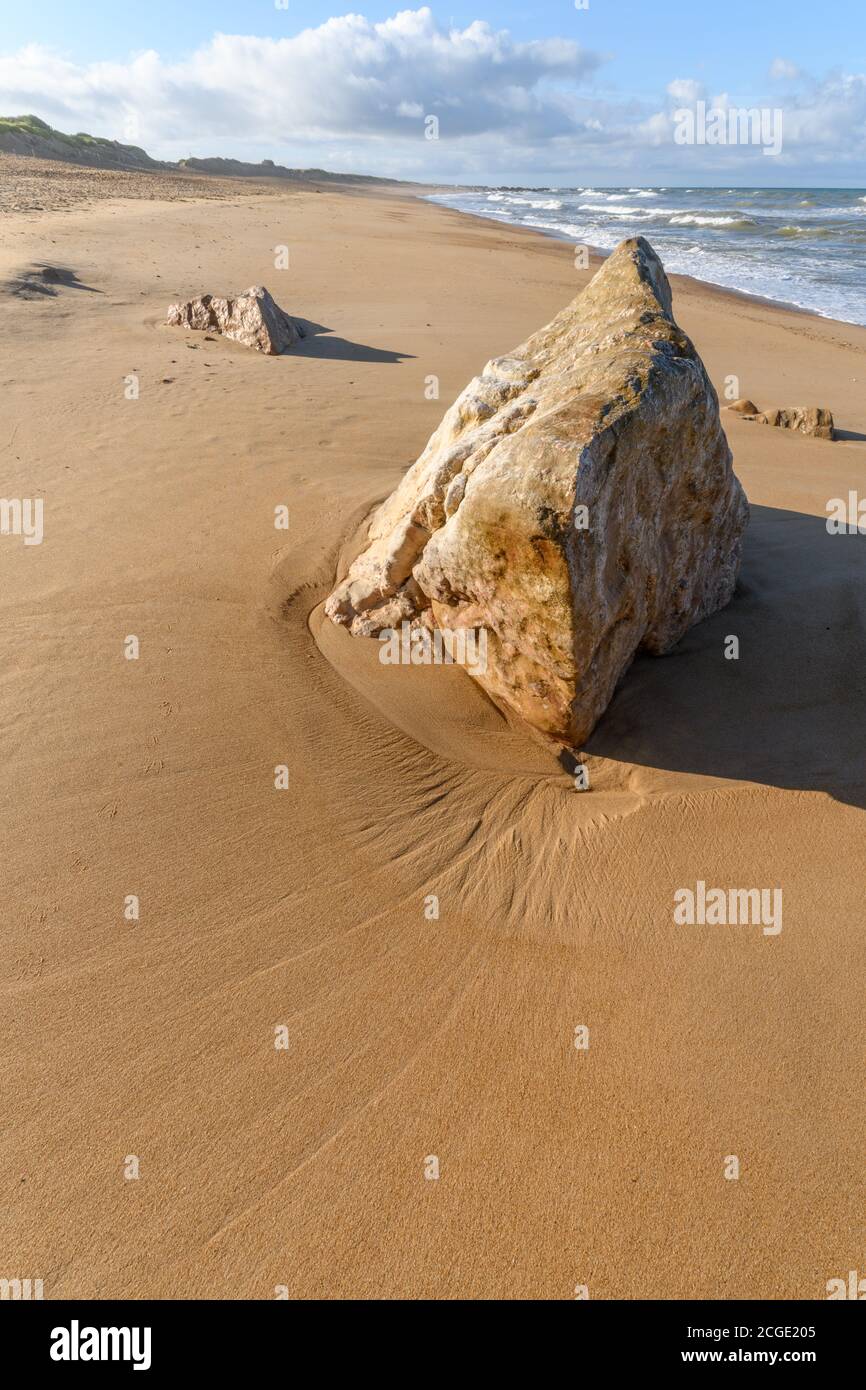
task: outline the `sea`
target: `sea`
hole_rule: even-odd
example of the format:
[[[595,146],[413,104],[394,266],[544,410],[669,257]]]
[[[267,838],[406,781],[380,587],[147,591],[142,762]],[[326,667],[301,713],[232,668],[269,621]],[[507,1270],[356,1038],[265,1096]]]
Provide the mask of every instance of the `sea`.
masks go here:
[[[602,251],[612,250],[623,238],[643,234],[659,254],[667,270],[851,323],[866,325],[866,189],[757,188],[589,187],[473,187],[429,195],[431,200],[461,211],[535,229],[555,237]]]

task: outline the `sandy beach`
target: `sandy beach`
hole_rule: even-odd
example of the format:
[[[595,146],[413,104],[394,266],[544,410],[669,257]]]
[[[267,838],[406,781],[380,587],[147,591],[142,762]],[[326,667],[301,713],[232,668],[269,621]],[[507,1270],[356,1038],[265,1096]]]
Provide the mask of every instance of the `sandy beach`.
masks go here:
[[[17,159],[3,164],[1,494],[45,500],[43,544],[0,536],[3,1102],[1,1243],[7,1268],[44,1280],[46,1298],[370,1298],[573,1299],[579,1285],[597,1299],[825,1299],[827,1281],[863,1263],[863,1020],[866,944],[863,922],[865,539],[827,534],[827,500],[866,490],[866,330],[672,278],[676,318],[695,342],[721,398],[729,376],[762,408],[817,404],[832,409],[841,436],[834,444],[722,415],[752,511],[740,586],[731,606],[692,630],[669,658],[638,658],[587,746],[593,790],[580,795],[552,752],[510,724],[460,669],[382,667],[376,643],[354,640],[323,618],[322,604],[373,506],[389,494],[469,378],[554,316],[587,281],[566,244],[399,195],[211,180],[65,171],[71,192]],[[261,284],[309,330],[298,350],[276,359],[164,324],[169,302]],[[782,888],[784,927],[676,925],[673,894],[695,883]],[[718,659],[727,633],[740,636],[739,661]]]

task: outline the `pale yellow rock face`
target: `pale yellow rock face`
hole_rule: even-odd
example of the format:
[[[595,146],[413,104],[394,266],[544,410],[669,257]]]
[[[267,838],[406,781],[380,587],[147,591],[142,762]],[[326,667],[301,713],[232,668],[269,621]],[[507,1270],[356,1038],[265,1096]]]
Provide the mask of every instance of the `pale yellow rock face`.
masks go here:
[[[180,326],[199,331],[212,331],[270,355],[277,355],[294,345],[303,334],[298,324],[276,304],[269,292],[263,286],[253,286],[242,294],[232,298],[207,295],[182,303],[169,306],[167,320],[169,326]]]
[[[728,603],[734,590],[748,508],[720,422],[718,399],[692,343],[673,320],[670,288],[660,261],[643,237],[622,242],[575,301],[512,353],[489,363],[449,410],[420,457],[372,520],[367,546],[326,603],[326,613],[357,635],[373,636],[406,620],[448,629],[483,628],[487,634],[487,670],[474,675],[497,703],[543,734],[574,748],[586,740],[638,649],[666,653],[693,624]]]

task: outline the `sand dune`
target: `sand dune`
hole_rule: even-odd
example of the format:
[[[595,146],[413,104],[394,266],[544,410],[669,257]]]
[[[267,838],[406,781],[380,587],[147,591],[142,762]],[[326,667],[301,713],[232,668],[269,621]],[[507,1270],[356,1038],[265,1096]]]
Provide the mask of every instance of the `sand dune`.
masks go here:
[[[817,1298],[863,1254],[862,1004],[866,962],[862,909],[864,538],[827,535],[826,499],[866,487],[865,330],[776,309],[674,279],[677,313],[720,391],[728,374],[762,405],[829,405],[846,437],[831,445],[725,417],[737,469],[754,507],[740,591],[729,609],[693,630],[670,658],[637,661],[589,743],[592,792],[579,794],[557,759],[500,716],[460,670],[383,668],[375,649],[322,621],[321,603],[364,518],[416,457],[447,405],[479,367],[549,319],[583,283],[567,246],[404,198],[299,191],[260,198],[247,188],[222,201],[125,200],[10,217],[1,253],[3,495],[45,498],[45,542],[1,536],[3,888],[2,1273],[44,1278],[46,1297],[303,1297],[571,1298],[580,1283],[596,1298]],[[257,284],[316,330],[294,354],[274,359],[162,325],[169,301]],[[675,925],[672,895],[697,882],[784,889],[784,927]],[[8,291],[26,268],[49,263],[75,276],[32,299]],[[740,634],[740,661],[721,658],[725,634]],[[274,271],[274,246],[291,249],[290,271]],[[126,895],[140,897],[140,921],[124,920]],[[740,1157],[740,1181],[724,1180],[727,1155]],[[277,505],[290,507],[288,533],[272,524]],[[589,1051],[574,1048],[576,1026],[590,1028]],[[139,660],[124,659],[126,636],[139,637]],[[424,397],[429,374],[440,377],[440,400]],[[273,787],[278,765],[289,767],[288,790]]]

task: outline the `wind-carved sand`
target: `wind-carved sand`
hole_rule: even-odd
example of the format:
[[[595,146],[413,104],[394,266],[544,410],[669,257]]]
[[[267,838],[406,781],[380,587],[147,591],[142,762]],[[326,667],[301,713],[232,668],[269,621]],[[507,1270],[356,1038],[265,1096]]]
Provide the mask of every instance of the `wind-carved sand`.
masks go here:
[[[324,192],[171,202],[173,182],[159,196],[7,218],[0,248],[3,496],[44,499],[44,543],[0,535],[0,802],[4,843],[0,892],[2,1276],[43,1277],[46,1297],[273,1298],[276,1285],[301,1298],[569,1298],[588,1281],[592,1298],[824,1298],[827,1279],[858,1266],[866,1188],[859,1025],[866,972],[863,901],[866,537],[828,534],[826,505],[866,480],[865,330],[742,300],[672,276],[677,316],[721,397],[730,374],[762,409],[819,401],[834,413],[836,444],[726,416],[725,427],[751,508],[737,590],[728,606],[691,628],[666,659],[638,653],[585,747],[592,790],[579,794],[556,760],[458,668],[382,666],[376,641],[358,641],[323,616],[337,560],[375,504],[390,496],[479,365],[504,354],[558,314],[585,282],[567,245],[403,197]],[[198,291],[257,285],[322,326],[280,357],[164,324],[166,305]],[[697,885],[784,890],[784,929],[674,923],[674,893]],[[49,169],[0,195],[7,205],[65,200]],[[16,291],[28,266],[64,271],[31,298]],[[275,274],[273,247],[291,245],[292,275]],[[724,1156],[740,1156],[740,1181],[724,1181]],[[438,1156],[440,1180],[424,1180],[425,1156]],[[128,1154],[140,1158],[140,1180],[123,1177]],[[128,894],[140,897],[139,921],[123,916]],[[739,636],[739,659],[725,659],[727,635]],[[577,1027],[589,1028],[589,1051],[574,1048]]]
[[[728,604],[734,590],[748,508],[720,422],[718,399],[696,350],[673,318],[671,291],[660,260],[642,237],[621,244],[572,303],[518,349],[489,363],[458,397],[417,462],[373,519],[367,544],[326,604],[327,615],[360,637],[415,624],[443,630],[453,638],[480,630],[486,637],[484,666],[469,662],[466,669],[497,702],[537,731],[573,748],[587,739],[637,651],[668,653],[691,626]]]

